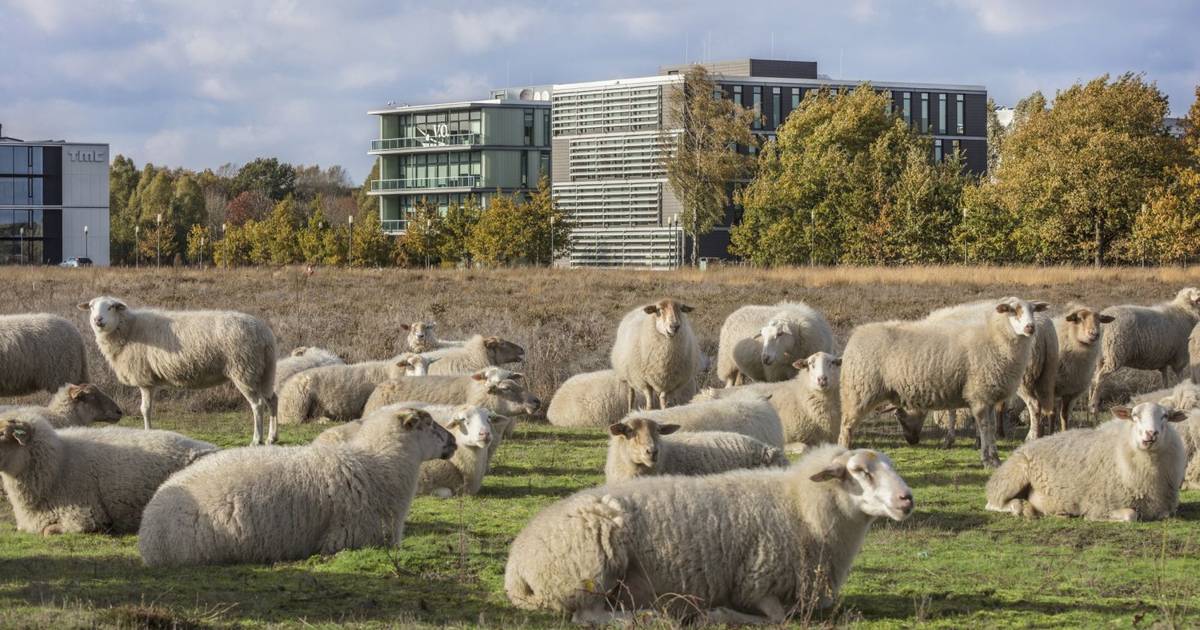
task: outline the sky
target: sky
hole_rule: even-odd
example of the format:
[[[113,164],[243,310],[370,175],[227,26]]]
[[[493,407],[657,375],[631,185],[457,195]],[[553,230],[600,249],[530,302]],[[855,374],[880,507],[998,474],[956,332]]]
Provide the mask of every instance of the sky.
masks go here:
[[[245,0],[164,1],[0,0],[0,123],[6,136],[110,143],[112,152],[143,163],[200,169],[272,155],[296,164],[343,165],[357,182],[366,177],[373,160],[366,152],[378,125],[366,112],[392,101],[411,104],[487,97],[491,87],[574,82],[656,74],[659,65],[751,57],[818,61],[820,72],[838,79],[983,84],[999,105],[1011,105],[1036,89],[1048,94],[1105,73],[1141,72],[1168,96],[1174,115],[1186,114],[1200,79],[1200,1],[1115,2],[968,0],[819,2],[764,0],[611,1],[597,0],[454,2],[435,0],[416,2]]]

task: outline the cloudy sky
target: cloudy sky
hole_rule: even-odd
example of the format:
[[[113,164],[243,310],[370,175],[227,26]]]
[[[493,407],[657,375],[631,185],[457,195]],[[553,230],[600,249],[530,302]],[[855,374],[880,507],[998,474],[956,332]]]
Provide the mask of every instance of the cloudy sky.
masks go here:
[[[364,112],[389,101],[414,103],[485,96],[492,86],[570,82],[652,74],[660,64],[754,56],[818,61],[821,72],[837,78],[984,84],[999,104],[1010,104],[1037,88],[1047,93],[1103,73],[1143,72],[1167,94],[1176,115],[1186,112],[1200,78],[1200,3],[1192,1],[1109,2],[972,0],[810,2],[713,0],[647,1],[568,0],[539,2],[414,2],[247,0],[162,1],[0,0],[0,121],[6,136],[107,142],[136,161],[200,169],[272,155],[294,163],[343,164],[356,179],[364,178],[372,162],[365,152],[377,126]]]

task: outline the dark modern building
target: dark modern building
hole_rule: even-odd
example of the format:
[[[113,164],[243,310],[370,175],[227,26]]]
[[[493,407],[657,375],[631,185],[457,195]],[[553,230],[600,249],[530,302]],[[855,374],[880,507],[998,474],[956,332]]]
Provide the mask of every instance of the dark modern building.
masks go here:
[[[553,90],[552,131],[553,164],[552,179],[556,201],[572,216],[575,226],[569,263],[574,266],[670,267],[680,264],[684,241],[677,219],[681,209],[660,166],[660,155],[669,148],[671,136],[681,131],[671,120],[669,101],[689,66],[664,66],[656,76],[556,85]],[[912,125],[933,137],[933,159],[939,161],[959,151],[968,170],[979,174],[986,172],[986,90],[983,86],[871,81],[873,88],[890,94],[896,112]],[[706,65],[726,97],[760,113],[753,132],[768,140],[810,90],[854,88],[863,81],[836,80],[818,73],[816,62],[745,59]],[[725,224],[701,240],[701,257],[728,258],[729,226]]]

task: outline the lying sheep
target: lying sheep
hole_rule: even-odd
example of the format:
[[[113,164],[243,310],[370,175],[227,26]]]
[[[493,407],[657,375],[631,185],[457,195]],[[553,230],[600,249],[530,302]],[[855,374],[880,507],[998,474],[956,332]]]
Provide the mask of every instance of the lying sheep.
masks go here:
[[[1189,336],[1188,346],[1189,360],[1189,372],[1191,380],[1195,383],[1200,383],[1200,324],[1196,324]]]
[[[236,448],[207,457],[164,482],[146,507],[137,542],[143,561],[151,567],[238,563],[274,563],[369,546],[398,545],[402,539],[405,519],[417,486],[419,467],[424,460],[450,457],[455,449],[455,439],[423,410],[383,408],[365,418],[360,431],[345,443],[259,449]]]
[[[604,428],[620,420],[629,410],[627,397],[632,390],[617,376],[615,370],[609,369],[575,375],[563,382],[553,396],[547,409],[546,416],[550,424],[557,426]],[[691,399],[702,378],[698,378],[693,386],[680,388],[668,396],[668,405],[684,404]],[[635,406],[649,406],[638,394]]]
[[[1185,379],[1173,388],[1160,390],[1135,397],[1131,404],[1135,405],[1145,402],[1153,402],[1167,408],[1187,413],[1187,419],[1177,425],[1176,429],[1183,441],[1188,462],[1182,489],[1200,489],[1200,385]]]
[[[0,396],[19,396],[39,391],[54,392],[67,383],[84,383],[89,381],[83,337],[71,322],[55,315],[32,313],[28,314],[0,316]]]
[[[1161,374],[1163,387],[1169,387],[1171,370],[1181,374],[1188,363],[1188,338],[1200,319],[1200,288],[1183,288],[1171,301],[1148,307],[1132,305],[1121,305],[1107,308],[1101,313],[1114,317],[1101,339],[1101,357],[1093,378],[1089,395],[1089,409],[1093,414],[1099,411],[1099,390],[1106,377],[1123,367],[1145,370],[1158,370]]]
[[[656,475],[706,475],[747,468],[757,468],[767,466],[788,466],[788,461],[782,451],[747,436],[732,432],[714,431],[672,434],[679,429],[678,425],[658,423],[652,420],[634,417],[609,426],[610,438],[605,469],[606,483],[610,484],[636,477]]]
[[[394,366],[401,362],[404,354],[390,359],[317,367],[304,371],[287,380],[279,394],[279,416],[282,423],[301,423],[322,417],[337,421],[348,421],[362,417],[365,404],[378,384],[387,380]],[[410,368],[408,362],[404,360],[404,369]]]
[[[644,395],[647,409],[652,409],[656,402],[661,410],[666,408],[670,396],[678,390],[693,383],[702,366],[702,355],[686,314],[692,311],[692,307],[670,299],[663,299],[656,303],[634,309],[625,315],[619,325],[610,357],[614,369],[619,378],[629,386],[627,397],[627,411],[633,411],[637,393]]]
[[[255,317],[235,311],[166,311],[128,308],[124,302],[112,297],[98,297],[77,306],[81,310],[90,311],[89,319],[99,348],[121,384],[139,387],[141,398],[141,412],[146,430],[150,428],[154,390],[164,387],[202,389],[231,382],[251,406],[254,426],[252,444],[263,444],[263,418],[271,418],[266,443],[277,441],[276,397],[273,389],[276,363],[275,339],[268,324]]]
[[[721,329],[717,363],[718,377],[728,386],[741,385],[746,377],[759,382],[776,382],[790,379],[797,373],[792,364],[819,351],[832,353],[834,344],[832,329],[822,314],[803,303],[781,302],[773,306],[748,305],[739,308],[727,317]]]
[[[628,417],[637,417],[655,421],[661,424],[678,424],[681,431],[689,432],[712,431],[727,431],[745,435],[771,446],[782,449],[785,443],[783,428],[778,414],[765,395],[750,394],[726,399],[696,402],[660,410],[650,410],[631,413]]]
[[[766,396],[780,418],[787,444],[799,443],[810,446],[834,441],[838,437],[841,418],[839,394],[839,376],[842,359],[823,352],[817,352],[804,359],[795,361],[792,366],[798,371],[797,376],[790,380],[776,383],[763,383],[705,390],[693,398],[693,402],[750,396]]]
[[[531,414],[537,412],[541,402],[520,384],[521,377],[518,373],[504,372],[497,374],[484,370],[472,374],[459,376],[436,375],[393,378],[380,383],[370,395],[364,407],[364,414],[383,407],[407,401],[419,401],[432,404],[469,405],[483,407],[497,414],[506,416],[522,413]],[[516,377],[497,380],[493,377],[505,374]]]
[[[624,612],[654,607],[678,616],[698,614],[697,622],[715,624],[784,623],[790,612],[801,607],[829,608],[836,600],[872,521],[881,516],[903,521],[914,509],[911,491],[884,454],[869,450],[848,451],[829,445],[818,448],[787,469],[754,470],[695,477],[654,477],[583,490],[542,510],[517,536],[510,549],[505,574],[505,591],[512,604],[523,609],[543,609],[572,614],[575,622],[607,625]]]
[[[400,324],[401,329],[407,332],[406,341],[409,351],[416,353],[423,353],[444,348],[461,347],[466,343],[461,340],[446,340],[438,338],[436,334],[436,322],[418,322],[408,324]]]
[[[301,346],[294,349],[288,357],[277,360],[274,389],[276,393],[280,392],[284,383],[292,376],[306,370],[329,365],[343,365],[344,361],[333,352],[320,348]]]
[[[1113,407],[1114,419],[1094,429],[1074,429],[1028,443],[1016,450],[992,476],[986,487],[987,509],[1027,516],[1045,515],[1081,516],[1091,520],[1157,520],[1173,514],[1179,503],[1179,492],[1187,463],[1184,444],[1170,424],[1187,419],[1184,412],[1165,408],[1155,403],[1143,403],[1133,407]]]
[[[0,406],[0,410],[24,409],[39,413],[55,428],[63,428],[75,426],[88,426],[95,422],[110,423],[118,422],[124,415],[119,405],[95,385],[86,383],[81,385],[68,384],[60,387],[45,407],[26,407]]]
[[[985,466],[994,467],[1000,463],[995,442],[996,407],[1016,393],[1030,360],[1036,329],[1033,314],[1046,310],[1047,304],[1010,297],[997,301],[988,314],[975,321],[891,321],[865,324],[854,330],[844,350],[840,386],[842,418],[839,443],[848,447],[857,423],[867,414],[883,403],[894,404],[906,438],[910,444],[918,443],[925,413],[930,410],[970,408],[979,429],[981,457]]]
[[[429,374],[440,375],[454,375],[469,374],[489,366],[499,366],[524,360],[524,350],[518,344],[496,337],[485,337],[477,335],[464,342],[461,347],[448,347],[421,354],[430,360]]]
[[[171,432],[110,427],[101,429],[76,427],[57,430],[35,410],[16,409],[0,412],[0,479],[13,510],[18,530],[45,535],[74,532],[125,534],[137,531],[144,508],[158,487],[173,473],[216,451],[216,446]]]
[[[1061,431],[1067,430],[1075,401],[1088,391],[1100,354],[1101,325],[1113,322],[1115,317],[1102,314],[1087,307],[1073,305],[1068,307],[1066,314],[1053,320],[1059,347],[1059,364],[1055,387],[1056,410],[1054,414]]]

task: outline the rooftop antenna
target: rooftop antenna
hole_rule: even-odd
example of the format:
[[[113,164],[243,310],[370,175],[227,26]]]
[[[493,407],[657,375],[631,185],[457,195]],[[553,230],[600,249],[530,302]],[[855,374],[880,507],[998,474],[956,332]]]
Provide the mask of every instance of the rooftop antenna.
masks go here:
[[[770,34],[770,55],[773,60],[775,56],[775,35],[773,31]]]

